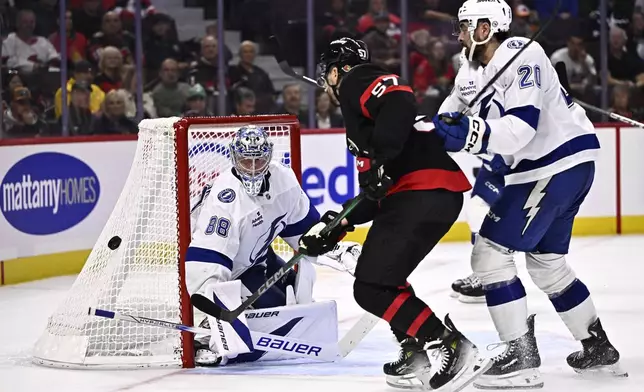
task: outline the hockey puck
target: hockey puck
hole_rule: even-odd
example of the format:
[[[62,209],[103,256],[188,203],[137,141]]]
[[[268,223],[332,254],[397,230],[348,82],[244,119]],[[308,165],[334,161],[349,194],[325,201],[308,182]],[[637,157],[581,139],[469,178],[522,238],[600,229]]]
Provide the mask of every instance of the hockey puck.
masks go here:
[[[121,239],[119,236],[113,236],[108,242],[108,246],[111,250],[115,250],[116,249],[120,246],[122,240]]]

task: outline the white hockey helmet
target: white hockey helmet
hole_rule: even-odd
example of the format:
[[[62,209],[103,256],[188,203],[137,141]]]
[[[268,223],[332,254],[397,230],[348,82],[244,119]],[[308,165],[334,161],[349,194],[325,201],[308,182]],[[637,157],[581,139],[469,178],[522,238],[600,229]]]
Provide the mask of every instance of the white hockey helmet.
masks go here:
[[[485,44],[490,41],[493,35],[499,32],[509,32],[512,19],[512,10],[505,0],[466,0],[460,8],[458,14],[458,23],[467,22],[470,36],[472,43],[468,57],[472,62],[476,46]],[[491,31],[488,37],[483,41],[477,42],[474,37],[474,33],[480,20],[485,20],[490,21]]]

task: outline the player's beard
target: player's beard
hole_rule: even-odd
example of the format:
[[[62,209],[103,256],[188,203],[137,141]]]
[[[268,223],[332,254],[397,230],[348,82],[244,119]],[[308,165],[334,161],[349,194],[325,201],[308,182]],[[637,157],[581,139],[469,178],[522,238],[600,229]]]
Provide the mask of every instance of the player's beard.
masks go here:
[[[480,44],[475,46],[474,51],[473,60],[480,62],[480,59],[483,54],[485,50],[486,45],[480,45]],[[473,43],[469,46],[462,44],[462,46],[465,50],[465,56],[469,58],[471,47],[471,46],[474,45]]]

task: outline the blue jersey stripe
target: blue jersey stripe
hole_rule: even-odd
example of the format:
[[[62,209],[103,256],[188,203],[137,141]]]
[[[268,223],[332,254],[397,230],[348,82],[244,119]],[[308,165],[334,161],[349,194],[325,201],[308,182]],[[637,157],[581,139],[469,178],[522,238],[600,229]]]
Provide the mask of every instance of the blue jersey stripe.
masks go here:
[[[520,119],[526,123],[530,126],[536,131],[538,127],[539,119],[541,110],[531,105],[526,106],[518,107],[510,109],[506,111],[505,115],[511,115]]]
[[[536,160],[523,160],[518,164],[516,168],[512,169],[509,174],[525,172],[545,167],[567,157],[586,150],[599,149],[600,147],[599,141],[595,134],[585,134],[572,139],[563,144],[548,154]]]
[[[207,249],[196,247],[192,247],[187,248],[185,262],[203,262],[210,263],[219,264],[231,270],[232,270],[233,263],[232,260],[225,255],[221,253],[214,250]]]
[[[297,236],[303,234],[316,223],[320,220],[320,214],[311,202],[309,205],[309,210],[306,216],[301,220],[295,223],[288,225],[283,229],[279,235],[280,237],[285,238]]]

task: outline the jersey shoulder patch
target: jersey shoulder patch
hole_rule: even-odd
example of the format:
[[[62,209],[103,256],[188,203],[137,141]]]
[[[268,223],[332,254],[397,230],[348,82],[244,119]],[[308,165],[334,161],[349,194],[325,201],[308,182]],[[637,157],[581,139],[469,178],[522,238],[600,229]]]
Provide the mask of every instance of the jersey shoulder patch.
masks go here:
[[[526,44],[524,41],[516,39],[509,39],[507,43],[507,47],[510,49],[519,49],[523,48]]]
[[[236,198],[236,192],[231,188],[226,188],[218,193],[217,197],[220,202],[225,203],[232,203]]]

